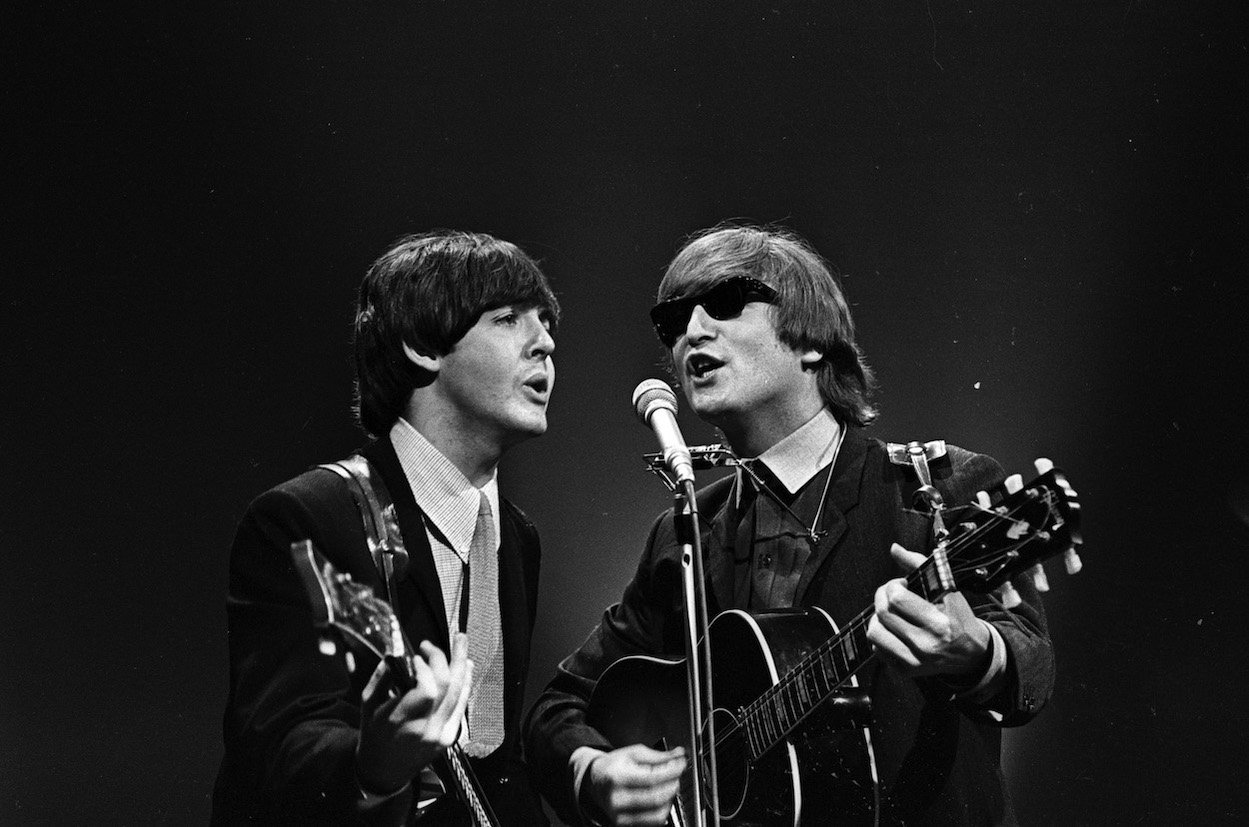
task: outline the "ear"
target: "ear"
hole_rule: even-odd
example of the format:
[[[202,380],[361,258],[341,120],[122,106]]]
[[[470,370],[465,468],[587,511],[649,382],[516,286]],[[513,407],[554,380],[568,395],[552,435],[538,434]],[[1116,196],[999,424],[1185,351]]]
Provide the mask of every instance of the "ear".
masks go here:
[[[821,350],[813,350],[800,351],[800,361],[804,369],[815,370],[824,359],[824,354]]]
[[[435,374],[439,372],[441,365],[441,357],[423,354],[417,351],[405,342],[403,345],[404,353],[411,362],[418,367]]]

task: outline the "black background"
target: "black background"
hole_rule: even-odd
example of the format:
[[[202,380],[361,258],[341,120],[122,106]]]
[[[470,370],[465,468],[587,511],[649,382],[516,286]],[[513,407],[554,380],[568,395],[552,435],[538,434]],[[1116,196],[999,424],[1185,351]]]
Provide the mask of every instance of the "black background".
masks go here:
[[[1061,674],[1051,706],[1033,725],[1008,733],[1004,768],[1024,824],[1223,822],[1246,818],[1241,566],[1249,551],[1244,316],[1249,163],[1246,158],[1246,43],[1244,23],[1198,5],[1147,1],[639,3],[364,2],[129,6],[125,14],[50,4],[5,15],[8,229],[4,281],[3,573],[0,596],[0,822],[204,823],[221,746],[219,721],[226,690],[224,583],[232,528],[251,496],[314,463],[340,457],[362,442],[350,418],[349,328],[354,289],[369,262],[401,233],[440,225],[486,231],[519,243],[542,260],[565,307],[549,433],[507,457],[502,487],[543,529],[545,555],[531,692],[581,639],[630,574],[651,517],[669,501],[638,457],[653,446],[628,407],[633,386],[663,370],[645,315],[662,269],[687,233],[731,217],[781,222],[806,236],[841,270],[867,355],[882,381],[881,439],[943,439],[997,456],[1012,471],[1045,454],[1065,468],[1083,498],[1086,571],[1071,579],[1051,565],[1049,609]],[[690,442],[713,442],[715,433],[683,414]]]

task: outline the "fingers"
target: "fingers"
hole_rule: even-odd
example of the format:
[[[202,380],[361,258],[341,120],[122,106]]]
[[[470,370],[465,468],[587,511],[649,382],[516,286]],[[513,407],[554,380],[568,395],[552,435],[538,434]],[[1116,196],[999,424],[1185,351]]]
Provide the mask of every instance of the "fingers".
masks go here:
[[[918,658],[912,650],[899,638],[883,626],[878,615],[874,615],[869,622],[867,637],[877,653],[896,668],[906,674],[910,674],[919,667],[920,663]]]
[[[622,758],[628,759],[624,766],[626,778],[633,782],[644,786],[662,783],[679,778],[686,765],[685,750],[679,747],[672,750],[664,751],[656,750],[641,744],[624,747],[620,752]]]
[[[686,767],[685,751],[680,748],[665,752],[652,749],[643,745],[635,745],[603,754],[595,759],[590,768],[591,782],[599,804],[617,824],[665,824],[671,805],[679,789],[681,776]]]
[[[398,703],[399,699],[392,694],[394,686],[393,675],[384,660],[378,663],[362,693],[362,711],[367,717],[386,712]]]
[[[367,703],[374,698],[379,696],[379,691],[384,693],[382,686],[387,677],[388,672],[385,661],[379,661],[362,693],[362,700]]]
[[[450,746],[457,739],[464,717],[471,690],[474,670],[474,661],[468,660],[466,666],[464,679],[460,688],[459,695],[442,725],[439,735],[440,743],[444,746]]]
[[[925,555],[907,550],[899,544],[895,542],[891,545],[890,551],[891,555],[904,572],[908,573],[919,567],[927,558]]]
[[[439,648],[425,640],[420,646],[421,656],[412,660],[417,685],[404,696],[395,714],[403,717],[402,728],[405,734],[416,737],[425,744],[449,747],[457,738],[472,687],[473,662],[467,658],[467,637],[462,634],[454,634],[451,640],[451,656],[450,663]]]
[[[422,641],[419,647],[420,653],[436,678],[441,684],[448,681],[449,666],[448,661],[442,650],[428,641]],[[454,654],[457,639],[464,636],[457,632],[452,638],[452,650]]]
[[[910,590],[902,578],[888,581],[875,593],[875,609],[877,615],[890,631],[903,637],[912,637],[917,631],[931,636],[942,637],[949,629],[949,619],[943,610],[932,604]]]
[[[987,646],[985,640],[989,635],[963,596],[956,592],[944,595],[939,604],[932,604],[907,589],[905,579],[888,580],[875,594],[874,614],[870,620],[867,635],[869,640],[886,661],[906,675],[961,674],[977,667]],[[899,562],[914,562],[912,554],[896,544],[891,551]]]

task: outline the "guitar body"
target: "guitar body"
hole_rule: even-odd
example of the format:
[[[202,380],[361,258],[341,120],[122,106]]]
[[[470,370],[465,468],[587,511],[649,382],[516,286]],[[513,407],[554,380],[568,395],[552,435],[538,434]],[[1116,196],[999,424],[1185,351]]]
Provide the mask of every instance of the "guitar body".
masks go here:
[[[763,825],[831,823],[875,823],[878,806],[878,788],[864,703],[836,697],[816,707],[790,736],[752,760],[744,728],[737,726],[739,709],[753,703],[804,658],[813,648],[837,634],[836,625],[824,611],[815,608],[779,610],[754,614],[733,610],[715,617],[709,628],[713,689],[716,708],[717,763],[722,823],[730,825]],[[636,656],[622,659],[607,669],[596,686],[588,709],[588,721],[617,747],[637,743],[666,748],[682,744],[692,756],[689,732],[685,661]],[[688,773],[679,795],[680,825],[697,825],[692,808]]]

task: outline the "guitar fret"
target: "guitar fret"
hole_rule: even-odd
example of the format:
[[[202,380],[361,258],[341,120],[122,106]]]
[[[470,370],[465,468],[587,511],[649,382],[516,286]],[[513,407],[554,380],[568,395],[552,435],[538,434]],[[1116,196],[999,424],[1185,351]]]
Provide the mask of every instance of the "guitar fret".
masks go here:
[[[768,743],[773,742],[777,736],[773,729],[773,721],[770,707],[773,699],[769,697],[765,703],[763,709],[763,724]]]
[[[832,669],[831,656],[831,652],[822,650],[817,661],[819,668],[817,675],[817,690],[821,696],[825,695],[832,689],[832,684],[829,678],[829,674]]]
[[[796,684],[796,688],[799,694],[799,698],[802,705],[807,706],[811,704],[811,697],[807,683],[809,672],[804,667],[797,676]]]
[[[850,665],[857,659],[857,648],[852,634],[842,636],[841,645],[847,673],[851,671]]]
[[[935,582],[931,582],[934,575],[932,566],[925,564],[916,570],[914,577],[909,580],[907,584],[909,589],[925,599],[930,601],[930,587],[935,586]]]

